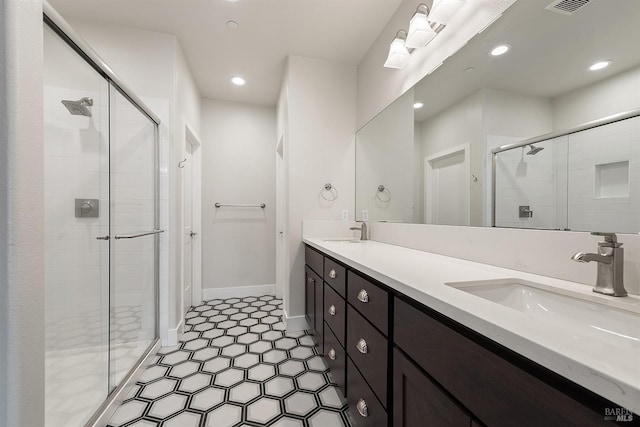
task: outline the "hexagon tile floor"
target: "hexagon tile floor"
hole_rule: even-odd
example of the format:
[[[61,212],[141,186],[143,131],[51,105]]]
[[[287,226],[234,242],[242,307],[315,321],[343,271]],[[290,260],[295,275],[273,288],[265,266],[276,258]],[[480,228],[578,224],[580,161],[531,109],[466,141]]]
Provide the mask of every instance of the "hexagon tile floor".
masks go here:
[[[285,427],[335,427],[348,426],[345,403],[339,390],[330,381],[326,364],[318,354],[311,337],[304,332],[286,333],[282,320],[281,300],[271,296],[210,300],[190,310],[185,317],[186,327],[180,345],[160,350],[109,422],[110,427],[235,427],[262,426]]]

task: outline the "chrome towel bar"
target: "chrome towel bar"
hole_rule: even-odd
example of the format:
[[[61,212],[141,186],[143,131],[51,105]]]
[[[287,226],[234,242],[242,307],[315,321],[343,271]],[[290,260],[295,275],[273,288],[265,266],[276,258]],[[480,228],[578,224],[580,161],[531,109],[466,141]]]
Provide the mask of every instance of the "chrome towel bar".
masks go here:
[[[265,203],[255,204],[222,204],[218,202],[216,202],[214,206],[217,208],[224,207],[258,207],[263,209],[267,206],[266,205]]]

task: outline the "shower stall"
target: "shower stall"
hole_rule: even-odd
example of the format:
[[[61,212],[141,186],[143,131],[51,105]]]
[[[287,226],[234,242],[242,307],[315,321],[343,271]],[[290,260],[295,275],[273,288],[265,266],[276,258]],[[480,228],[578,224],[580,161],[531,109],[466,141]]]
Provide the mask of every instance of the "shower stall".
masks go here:
[[[47,4],[44,19],[45,220],[46,356],[45,363],[46,381],[45,396],[46,426],[76,427],[91,423],[110,401],[122,392],[123,386],[136,368],[158,344],[158,232],[158,159],[158,119],[112,72]]]

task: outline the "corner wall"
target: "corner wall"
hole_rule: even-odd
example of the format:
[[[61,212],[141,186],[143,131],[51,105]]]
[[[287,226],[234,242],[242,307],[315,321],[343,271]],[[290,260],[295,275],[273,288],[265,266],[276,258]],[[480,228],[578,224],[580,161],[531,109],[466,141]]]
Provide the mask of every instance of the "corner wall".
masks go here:
[[[5,0],[0,3],[0,425],[8,427],[41,426],[44,421],[44,212],[41,208],[44,202],[43,97],[42,65],[43,59],[43,39],[42,4],[40,0]]]
[[[278,141],[282,139],[284,144],[283,151],[284,200],[281,206],[286,209],[284,229],[285,279],[284,287],[285,291],[284,309],[287,318],[304,318],[304,253],[302,241],[302,220],[340,219],[343,210],[348,210],[349,219],[353,219],[355,204],[355,181],[354,177],[356,116],[356,69],[352,66],[295,56],[289,56],[279,106],[279,113],[286,112],[286,116],[278,115],[279,126]],[[338,191],[338,198],[330,203],[320,196],[325,183],[331,183]],[[344,223],[347,228],[352,223]]]

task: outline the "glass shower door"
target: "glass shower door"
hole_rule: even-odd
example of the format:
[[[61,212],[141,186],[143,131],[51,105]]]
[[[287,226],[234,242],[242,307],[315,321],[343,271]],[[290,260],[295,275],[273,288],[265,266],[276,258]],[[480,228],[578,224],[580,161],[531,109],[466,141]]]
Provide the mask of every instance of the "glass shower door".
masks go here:
[[[107,397],[109,362],[109,241],[96,239],[109,235],[109,88],[107,81],[52,30],[44,26],[44,87],[45,249],[45,334],[45,427],[71,427],[84,425]]]
[[[110,89],[111,109],[111,125],[110,129],[111,143],[110,169],[111,175],[111,234],[110,339],[110,390],[116,387],[145,353],[157,336],[156,327],[156,242],[157,238],[156,221],[156,163],[155,124],[112,85]]]

